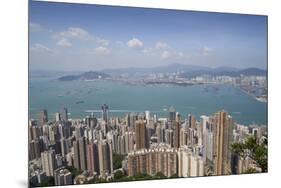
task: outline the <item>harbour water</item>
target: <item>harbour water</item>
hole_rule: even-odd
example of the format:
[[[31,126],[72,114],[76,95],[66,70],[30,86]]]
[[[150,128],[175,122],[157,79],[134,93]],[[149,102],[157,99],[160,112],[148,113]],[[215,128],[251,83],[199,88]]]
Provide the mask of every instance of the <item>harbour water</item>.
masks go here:
[[[160,117],[167,117],[169,107],[174,106],[184,119],[189,113],[193,114],[198,118],[202,115],[213,115],[216,111],[224,109],[232,116],[236,122],[247,125],[254,123],[261,124],[267,124],[267,103],[258,101],[253,97],[246,94],[240,90],[229,85],[217,85],[213,86],[199,85],[186,86],[166,85],[131,85],[119,82],[103,80],[89,81],[71,81],[67,82],[59,81],[53,78],[31,78],[29,81],[29,117],[37,120],[40,109],[48,109],[49,119],[55,119],[55,112],[59,112],[62,107],[66,107],[70,114],[70,118],[82,118],[89,114],[86,110],[99,110],[103,104],[107,104],[112,112],[110,112],[110,116],[124,116],[128,111],[135,112],[139,112],[148,110]],[[99,117],[101,113],[97,112],[94,114]]]

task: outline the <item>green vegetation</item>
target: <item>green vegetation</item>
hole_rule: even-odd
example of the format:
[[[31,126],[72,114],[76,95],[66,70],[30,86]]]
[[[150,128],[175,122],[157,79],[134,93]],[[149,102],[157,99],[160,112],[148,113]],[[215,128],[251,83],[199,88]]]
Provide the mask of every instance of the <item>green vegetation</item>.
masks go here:
[[[66,166],[66,169],[70,171],[72,175],[72,179],[73,179],[77,176],[83,172],[81,171],[80,171],[74,167],[72,166]]]
[[[234,143],[231,145],[231,149],[233,153],[238,154],[241,158],[245,159],[247,156],[254,160],[257,164],[262,170],[262,172],[267,172],[268,168],[267,159],[268,161],[268,156],[267,137],[261,142],[260,142],[254,137],[250,137],[243,143]],[[246,173],[253,173],[257,171],[252,171],[255,169],[248,169]]]
[[[121,155],[116,153],[113,153],[113,169],[117,169],[122,168],[122,162],[125,157],[125,155]]]
[[[119,171],[115,172],[114,177],[114,179],[118,180],[124,178],[125,175],[124,174],[121,170],[117,170]]]
[[[256,169],[252,168],[247,169],[244,173],[246,174],[257,173]]]
[[[136,176],[130,176],[130,177],[124,174],[125,173],[121,170],[117,170],[114,174],[114,179],[108,180],[96,177],[84,183],[89,184],[94,184],[110,182],[120,182],[133,181],[150,180],[163,179],[167,179],[167,178],[163,173],[159,172],[156,175],[152,176],[149,175],[144,173],[135,175]],[[176,173],[169,178],[176,178],[178,177]]]

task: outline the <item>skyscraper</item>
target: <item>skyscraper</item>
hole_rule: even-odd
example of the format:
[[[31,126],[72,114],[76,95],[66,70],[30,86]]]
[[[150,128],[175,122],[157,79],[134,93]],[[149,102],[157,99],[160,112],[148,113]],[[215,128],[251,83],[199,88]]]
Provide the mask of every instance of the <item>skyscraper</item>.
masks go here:
[[[174,144],[174,140],[173,139],[174,135],[174,131],[171,129],[166,129],[165,132],[165,143],[171,146],[171,148]]]
[[[80,163],[80,167],[82,171],[85,171],[87,168],[86,152],[86,142],[85,137],[80,137],[78,143],[79,141],[79,147]]]
[[[39,125],[41,125],[41,126],[47,123],[48,121],[48,117],[47,110],[44,109],[40,111],[39,114]]]
[[[98,149],[99,161],[99,165],[100,175],[104,176],[104,175],[113,173],[113,166],[112,151],[112,147],[111,142],[110,144],[107,140],[103,140],[98,143]]]
[[[175,125],[174,128],[174,142],[173,146],[176,148],[179,148],[180,146],[180,129],[181,125],[180,122],[180,118],[173,124]]]
[[[175,121],[176,119],[176,109],[174,107],[170,107],[169,110],[169,120],[171,121]]]
[[[61,117],[60,113],[57,112],[55,115],[55,119],[56,121],[60,121],[61,119]]]
[[[215,114],[215,128],[214,143],[215,161],[215,165],[214,172],[215,170],[215,175],[224,175],[229,174],[231,170],[230,167],[230,148],[232,133],[232,126],[233,122],[232,117],[228,115],[225,111],[220,111]]]
[[[76,139],[75,141],[73,141],[74,156],[74,167],[78,170],[80,170],[80,156],[79,147],[79,143]]]
[[[92,175],[96,172],[97,173],[99,173],[99,163],[98,146],[98,142],[96,141],[92,142],[94,143],[89,143],[86,148],[87,150],[87,168],[88,172]]]
[[[68,112],[67,108],[63,107],[61,110],[60,114],[61,116],[61,120],[63,121],[67,121],[68,119]]]
[[[101,108],[102,110],[102,120],[105,120],[103,121],[108,122],[108,109],[109,109],[107,105],[105,103],[104,106],[103,104]]]
[[[45,151],[41,153],[42,167],[44,172],[46,172],[46,176],[54,176],[54,170],[56,169],[55,156],[55,151],[53,150],[47,150],[49,151]]]
[[[195,129],[196,125],[196,119],[194,115],[189,114],[188,117],[188,127],[191,128]]]
[[[142,120],[138,120],[137,122],[136,120],[135,130],[136,138],[135,142],[136,140],[136,148],[137,150],[145,148],[147,148],[148,143],[147,139],[146,128],[145,122]]]

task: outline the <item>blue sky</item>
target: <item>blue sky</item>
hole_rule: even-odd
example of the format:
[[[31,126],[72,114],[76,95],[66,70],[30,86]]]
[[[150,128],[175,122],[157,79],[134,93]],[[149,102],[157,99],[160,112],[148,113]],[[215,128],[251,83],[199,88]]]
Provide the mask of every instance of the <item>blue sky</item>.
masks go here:
[[[108,68],[137,67],[147,67],[164,66],[173,63],[189,64],[212,67],[228,66],[239,68],[255,67],[267,69],[267,17],[262,16],[183,11],[120,7],[42,2],[30,2],[30,21],[29,25],[30,33],[30,70],[100,70]]]

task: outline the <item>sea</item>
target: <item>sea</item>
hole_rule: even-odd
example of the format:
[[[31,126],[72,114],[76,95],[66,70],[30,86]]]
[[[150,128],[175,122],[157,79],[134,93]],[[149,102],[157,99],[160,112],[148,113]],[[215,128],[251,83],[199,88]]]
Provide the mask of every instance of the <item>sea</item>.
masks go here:
[[[67,107],[69,114],[69,118],[84,118],[92,113],[97,117],[101,116],[100,110],[103,104],[109,105],[109,116],[125,117],[128,112],[139,112],[150,111],[151,115],[155,114],[159,117],[168,117],[168,113],[169,107],[173,106],[183,119],[189,114],[195,115],[198,121],[201,115],[211,115],[220,110],[225,110],[233,117],[235,122],[245,125],[255,124],[260,125],[267,125],[267,103],[258,101],[253,97],[241,91],[240,89],[230,85],[199,85],[183,86],[162,84],[156,85],[150,85],[130,84],[121,82],[106,80],[82,81],[83,80],[71,81],[60,81],[55,78],[45,77],[31,77],[29,80],[29,119],[38,119],[40,110],[45,108],[48,112],[48,116],[49,120],[55,119],[55,113],[60,111],[61,107]]]

